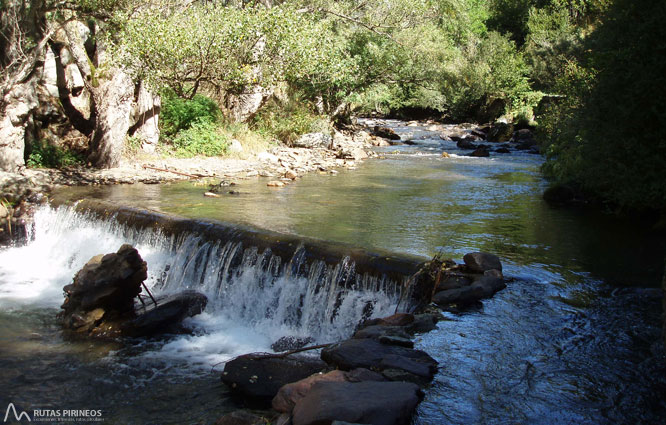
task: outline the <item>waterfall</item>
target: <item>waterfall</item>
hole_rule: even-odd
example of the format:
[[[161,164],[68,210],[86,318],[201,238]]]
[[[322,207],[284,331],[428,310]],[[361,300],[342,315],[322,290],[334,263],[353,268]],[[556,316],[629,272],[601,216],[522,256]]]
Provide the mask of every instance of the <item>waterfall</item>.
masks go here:
[[[299,245],[288,259],[275,254],[270,247],[260,248],[231,237],[226,240],[212,239],[196,232],[168,234],[158,228],[145,227],[137,228],[120,223],[112,216],[103,219],[65,206],[54,208],[45,205],[37,211],[25,245],[0,249],[0,307],[6,310],[36,307],[56,308],[63,302],[62,287],[70,282],[76,272],[94,255],[116,251],[125,242],[135,246],[148,265],[147,285],[156,296],[192,288],[207,295],[210,301],[203,314],[187,321],[194,333],[170,341],[145,355],[186,357],[197,364],[207,365],[250,351],[270,351],[270,344],[283,336],[310,338],[319,343],[335,341],[349,336],[357,324],[364,319],[389,315],[394,313],[401,299],[402,281],[381,273],[357,272],[354,260],[347,256],[335,264],[319,259],[314,259],[304,244]]]

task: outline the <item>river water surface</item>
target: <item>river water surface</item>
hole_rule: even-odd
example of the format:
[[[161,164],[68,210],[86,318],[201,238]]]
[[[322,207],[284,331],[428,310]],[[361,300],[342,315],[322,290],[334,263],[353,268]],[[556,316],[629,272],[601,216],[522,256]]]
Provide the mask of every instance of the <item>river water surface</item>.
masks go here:
[[[505,274],[517,280],[475,309],[446,313],[437,330],[417,338],[417,345],[439,360],[441,368],[419,409],[416,424],[593,423],[663,423],[666,417],[664,355],[660,343],[661,293],[658,288],[663,267],[664,241],[640,224],[595,212],[560,209],[547,206],[540,197],[545,185],[539,172],[541,157],[525,153],[495,154],[489,158],[472,158],[424,128],[388,122],[416,145],[381,148],[385,158],[369,160],[337,175],[311,174],[282,189],[267,188],[265,179],[243,181],[236,189],[242,194],[204,199],[205,187],[188,183],[72,188],[57,195],[69,199],[89,197],[191,217],[247,224],[271,230],[427,258],[439,253],[459,261],[466,252],[485,251],[497,254],[503,261]],[[234,279],[253,288],[251,294],[226,286],[206,286],[207,277],[190,270],[192,252],[199,250],[197,264],[225,257],[232,246],[201,247],[200,240],[174,240],[154,232],[136,232],[81,216],[67,209],[39,210],[31,244],[0,251],[0,408],[11,402],[24,409],[53,408],[103,409],[106,423],[207,423],[235,408],[217,374],[209,372],[218,363],[245,352],[266,350],[279,335],[308,335],[323,343],[346,335],[371,301],[375,317],[391,313],[397,301],[395,294],[361,290],[345,293],[343,314],[330,315],[315,300],[305,306],[310,318],[288,311],[292,301],[309,295],[308,281],[258,270],[252,264],[272,261],[249,254]],[[135,244],[149,265],[149,284],[158,291],[196,280],[215,301],[202,316],[189,321],[195,335],[118,345],[63,340],[53,318],[62,300],[61,288],[92,255],[116,250],[123,241]],[[276,307],[279,313],[266,318],[263,312]],[[225,267],[224,262],[211,266],[215,270]]]

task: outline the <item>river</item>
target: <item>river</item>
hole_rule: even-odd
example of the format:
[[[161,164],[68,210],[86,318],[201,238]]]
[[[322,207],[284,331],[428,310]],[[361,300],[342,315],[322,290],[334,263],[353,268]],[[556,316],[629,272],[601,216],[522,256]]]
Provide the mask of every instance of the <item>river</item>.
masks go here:
[[[205,187],[189,183],[69,188],[56,195],[62,198],[94,198],[186,216],[249,225],[289,234],[426,258],[438,253],[457,260],[470,251],[489,251],[502,258],[505,274],[517,279],[493,298],[470,310],[445,312],[437,330],[417,338],[417,347],[428,351],[442,366],[419,409],[415,424],[592,423],[661,423],[666,416],[664,352],[660,344],[661,293],[659,287],[665,242],[639,223],[593,211],[552,208],[540,198],[545,184],[538,170],[543,158],[526,153],[494,154],[489,158],[474,158],[422,127],[407,127],[395,120],[387,123],[416,144],[379,148],[385,159],[372,159],[337,174],[311,174],[284,188],[268,188],[264,178],[245,181],[237,187],[240,194],[204,199]],[[272,341],[285,334],[313,336],[320,343],[343,337],[371,302],[376,316],[391,313],[397,301],[395,293],[360,289],[345,293],[343,314],[332,315],[314,299],[296,319],[288,306],[309,293],[309,280],[264,272],[253,265],[272,260],[247,252],[233,280],[252,288],[206,283],[211,273],[225,267],[224,258],[233,247],[222,244],[202,248],[196,237],[177,241],[156,232],[125,230],[110,220],[101,222],[65,208],[39,210],[29,245],[0,250],[0,408],[11,402],[24,409],[50,408],[102,409],[107,423],[208,423],[236,407],[211,367],[220,369],[219,363],[246,352],[268,350]],[[194,335],[119,344],[106,344],[62,339],[54,318],[62,299],[62,287],[92,255],[114,251],[125,241],[135,244],[149,266],[149,282],[157,291],[198,284],[217,298],[202,316],[190,320]],[[203,261],[210,272],[197,274],[192,265]],[[279,315],[268,317],[263,313],[277,306]]]

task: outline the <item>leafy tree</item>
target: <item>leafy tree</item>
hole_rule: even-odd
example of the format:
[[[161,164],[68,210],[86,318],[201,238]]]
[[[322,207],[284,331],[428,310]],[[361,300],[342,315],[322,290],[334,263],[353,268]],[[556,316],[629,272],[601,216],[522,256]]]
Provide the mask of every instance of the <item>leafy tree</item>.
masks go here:
[[[662,24],[666,16],[666,3],[656,0],[637,2],[617,0],[610,8],[602,23],[586,41],[587,53],[581,66],[575,66],[568,93],[572,98],[563,107],[557,108],[551,128],[563,128],[568,130],[554,132],[548,150],[548,161],[545,168],[548,175],[560,182],[571,182],[580,186],[589,193],[624,207],[662,209],[666,207],[666,168],[664,162],[666,147],[663,131],[666,125],[666,57],[663,53],[666,30]]]

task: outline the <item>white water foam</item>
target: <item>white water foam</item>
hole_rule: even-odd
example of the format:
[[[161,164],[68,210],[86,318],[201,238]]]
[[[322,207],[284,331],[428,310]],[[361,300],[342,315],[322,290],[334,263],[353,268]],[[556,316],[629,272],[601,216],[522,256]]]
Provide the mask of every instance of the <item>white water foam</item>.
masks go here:
[[[166,364],[173,361],[196,368],[207,368],[241,354],[256,351],[270,351],[270,345],[284,335],[311,339],[313,343],[331,342],[348,336],[362,318],[386,316],[393,313],[400,298],[400,285],[383,278],[355,274],[353,262],[346,258],[334,267],[321,262],[304,264],[305,253],[302,249],[286,264],[268,250],[260,253],[253,247],[244,247],[240,242],[228,241],[207,242],[195,235],[167,236],[156,230],[134,230],[118,224],[114,219],[99,220],[65,207],[58,208],[42,207],[36,213],[33,227],[29,232],[29,241],[25,246],[11,247],[0,250],[0,308],[7,310],[41,307],[58,307],[63,301],[62,287],[71,282],[74,275],[92,256],[116,251],[124,242],[134,245],[148,264],[148,278],[146,283],[155,295],[177,292],[184,289],[195,289],[208,295],[209,303],[204,313],[185,322],[194,333],[156,342],[150,341],[133,357],[133,361]],[[109,358],[112,362],[119,356],[126,357],[126,353],[116,353]]]

